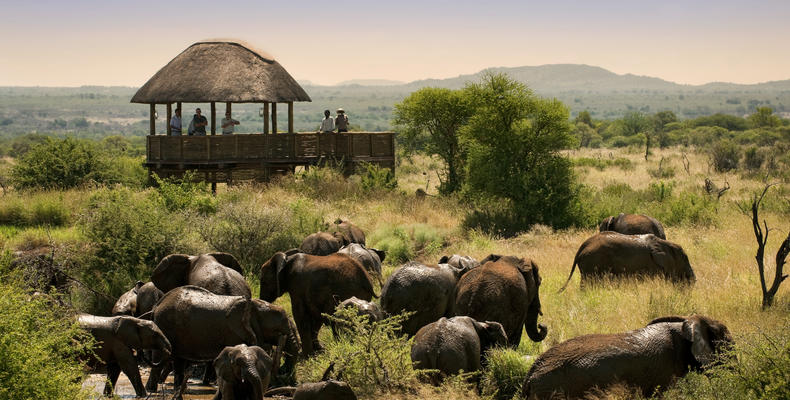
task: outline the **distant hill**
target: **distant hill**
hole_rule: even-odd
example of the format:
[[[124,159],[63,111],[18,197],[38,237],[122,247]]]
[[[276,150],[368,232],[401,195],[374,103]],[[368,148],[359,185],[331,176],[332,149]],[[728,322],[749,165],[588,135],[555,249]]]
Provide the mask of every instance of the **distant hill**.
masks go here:
[[[393,80],[381,79],[356,79],[340,82],[334,86],[349,86],[353,85],[368,86],[390,86],[401,85],[405,84],[405,82]]]

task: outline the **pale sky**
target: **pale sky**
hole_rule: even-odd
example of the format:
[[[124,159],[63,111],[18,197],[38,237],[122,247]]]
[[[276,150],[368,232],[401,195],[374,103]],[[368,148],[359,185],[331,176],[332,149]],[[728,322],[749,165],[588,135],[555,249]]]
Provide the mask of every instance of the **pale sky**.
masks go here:
[[[466,1],[403,0],[382,2],[376,1],[207,1],[34,0],[18,1],[0,0],[0,86],[58,86],[109,85],[140,86],[165,64],[194,42],[217,37],[242,39],[274,56],[296,79],[328,85],[351,79],[386,79],[408,81],[430,78],[447,78],[474,73],[485,68],[568,63],[599,66],[619,74],[630,73],[657,77],[678,83],[699,84],[717,81],[748,83],[790,79],[790,0],[751,1],[635,0]]]

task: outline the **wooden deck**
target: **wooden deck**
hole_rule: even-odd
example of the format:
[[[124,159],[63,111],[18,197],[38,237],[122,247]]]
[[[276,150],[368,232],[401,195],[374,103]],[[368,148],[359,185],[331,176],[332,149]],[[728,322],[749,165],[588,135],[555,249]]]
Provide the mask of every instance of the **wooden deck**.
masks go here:
[[[308,167],[324,163],[341,164],[346,172],[351,173],[359,163],[371,163],[393,169],[395,165],[395,132],[354,132],[341,134],[295,133],[261,134],[241,134],[206,136],[147,136],[146,153],[146,166],[153,173],[163,176],[181,175],[188,170],[197,170],[207,182],[231,182],[241,180],[268,180],[271,175],[292,171],[298,166]]]

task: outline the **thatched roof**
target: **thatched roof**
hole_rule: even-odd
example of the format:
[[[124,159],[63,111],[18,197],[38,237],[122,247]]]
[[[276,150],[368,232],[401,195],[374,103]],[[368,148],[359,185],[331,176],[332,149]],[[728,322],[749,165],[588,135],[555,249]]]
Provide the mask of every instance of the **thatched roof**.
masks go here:
[[[306,92],[280,64],[267,54],[253,50],[251,46],[239,41],[207,41],[193,44],[177,56],[161,69],[137,91],[130,102],[135,103],[202,102],[273,102],[312,101]]]

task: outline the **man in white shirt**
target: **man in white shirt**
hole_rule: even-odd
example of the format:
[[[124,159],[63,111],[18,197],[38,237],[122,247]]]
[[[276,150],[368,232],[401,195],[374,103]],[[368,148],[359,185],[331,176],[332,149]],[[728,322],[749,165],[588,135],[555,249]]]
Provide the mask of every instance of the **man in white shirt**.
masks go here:
[[[240,125],[239,121],[235,120],[231,118],[231,112],[226,110],[225,117],[221,120],[222,134],[233,134],[235,125]]]
[[[332,117],[331,119],[331,114],[330,110],[325,110],[324,113],[325,117],[323,121],[322,119],[321,127],[319,128],[319,132],[324,133],[331,133],[334,131],[335,127],[334,119]]]
[[[170,121],[170,131],[172,136],[179,136],[182,134],[181,109],[176,107],[175,112]]]

